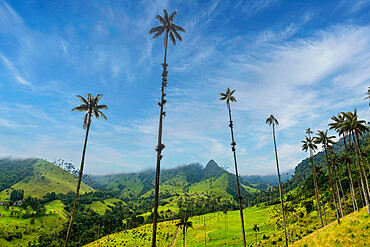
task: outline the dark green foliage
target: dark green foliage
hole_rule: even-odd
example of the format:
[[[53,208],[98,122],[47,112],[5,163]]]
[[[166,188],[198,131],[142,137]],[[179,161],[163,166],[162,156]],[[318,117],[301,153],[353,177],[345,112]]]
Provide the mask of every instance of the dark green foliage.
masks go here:
[[[228,175],[228,186],[226,191],[231,195],[232,195],[235,201],[238,201],[238,196],[236,179],[235,175],[229,174]],[[243,199],[245,204],[246,199],[248,198],[252,198],[252,195],[246,191],[244,187],[241,186],[240,189],[241,196]],[[240,183],[242,184],[247,183],[241,179],[240,178]]]
[[[10,195],[10,199],[11,201],[15,201],[22,200],[24,196],[24,191],[22,190],[13,190]]]
[[[6,158],[4,159],[0,159],[0,191],[9,188],[15,184],[26,178],[30,176],[32,176],[33,169],[32,164],[36,163],[37,159],[12,159]]]

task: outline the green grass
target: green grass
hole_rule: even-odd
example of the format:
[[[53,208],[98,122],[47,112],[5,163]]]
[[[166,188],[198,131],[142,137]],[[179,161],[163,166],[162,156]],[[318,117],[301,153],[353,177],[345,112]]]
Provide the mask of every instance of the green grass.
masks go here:
[[[247,186],[243,184],[241,184],[244,189],[248,192],[253,194],[254,193],[260,192],[260,190]]]
[[[238,246],[242,245],[240,225],[240,216],[239,211],[229,211],[226,215],[222,212],[210,213],[205,215],[192,217],[190,219],[193,223],[194,228],[189,228],[186,238],[186,246],[204,246],[205,236],[207,240],[207,246]],[[134,229],[106,236],[85,246],[96,246],[151,246],[151,240],[152,225],[148,224]],[[260,240],[264,234],[268,235],[274,232],[269,225],[268,207],[262,208],[253,207],[244,210],[246,236],[248,245],[255,243],[255,234],[252,230],[254,224],[258,224],[260,231],[258,234]],[[178,228],[174,225],[179,221],[168,221],[159,223],[158,228],[158,246],[169,246]],[[182,246],[182,232],[179,231],[174,246]],[[224,230],[227,225],[227,231]]]
[[[65,194],[71,191],[75,191],[77,184],[77,180],[74,176],[62,169],[46,161],[39,159],[33,166],[33,176],[26,178],[14,185],[9,189],[0,192],[0,200],[4,200],[9,199],[12,190],[24,190],[24,197],[30,196],[40,198],[44,196],[48,193],[55,192],[56,194],[61,193]],[[94,191],[92,188],[83,183],[82,182],[80,193],[84,193]]]
[[[46,215],[36,216],[29,218],[25,219],[20,216],[27,211],[18,207],[11,207],[8,209],[5,207],[0,206],[0,215],[1,213],[0,226],[1,231],[0,234],[0,246],[28,246],[28,242],[37,240],[40,235],[44,233],[49,234],[53,233],[53,232],[57,233],[61,228],[63,224],[67,221],[66,213],[64,209],[64,206],[60,200],[56,200],[46,204]],[[16,233],[22,233],[22,239],[14,238],[9,242],[5,240],[5,237]],[[20,214],[15,216],[10,216],[11,211],[15,211]],[[34,223],[30,222],[34,218]]]
[[[362,208],[359,212],[354,212],[346,216],[342,219],[340,225],[335,221],[320,229],[310,234],[295,243],[296,244],[291,245],[296,247],[305,246],[339,246],[370,246],[370,216],[367,212],[366,208]]]

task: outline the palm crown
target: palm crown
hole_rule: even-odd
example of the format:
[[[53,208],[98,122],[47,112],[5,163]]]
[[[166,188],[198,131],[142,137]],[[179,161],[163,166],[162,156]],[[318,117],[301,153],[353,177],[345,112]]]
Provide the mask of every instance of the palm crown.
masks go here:
[[[258,228],[257,224],[255,224],[252,230],[256,232],[259,231],[259,226]]]
[[[303,143],[302,146],[302,150],[306,152],[310,149],[313,151],[316,151],[318,149],[316,144],[314,142],[314,138],[310,137],[307,137],[306,135],[306,139],[303,141],[301,142]]]
[[[160,36],[164,33],[166,33],[165,37],[164,38],[164,42],[166,45],[169,36],[173,44],[176,45],[176,39],[178,39],[181,43],[182,39],[181,37],[178,33],[178,31],[185,32],[185,31],[182,27],[178,26],[173,22],[175,17],[177,14],[177,10],[176,10],[169,16],[167,11],[164,8],[163,13],[164,11],[164,15],[163,17],[159,15],[156,16],[156,19],[160,21],[161,25],[153,28],[149,31],[149,34],[154,34],[153,39],[154,39]]]
[[[226,93],[220,93],[221,97],[219,100],[224,101],[222,100],[226,100],[226,104],[228,104],[231,102],[229,101],[234,102],[236,102],[237,101],[235,97],[234,98],[233,93],[237,90],[232,90],[231,92],[230,88],[227,88],[225,92]]]
[[[106,116],[100,111],[103,109],[107,110],[109,108],[105,105],[98,105],[99,100],[102,98],[103,94],[99,94],[95,96],[95,97],[90,94],[87,94],[87,99],[79,95],[76,96],[81,100],[82,104],[72,109],[72,111],[77,111],[86,112],[84,119],[83,128],[86,129],[91,119],[91,115],[95,116],[98,120],[101,117],[107,120]]]
[[[338,132],[339,135],[341,135],[345,133],[343,126],[345,119],[345,115],[342,113],[340,113],[336,116],[334,116],[330,119],[334,121],[335,122],[329,123],[330,128],[328,129],[333,129]]]
[[[271,114],[269,118],[267,118],[266,123],[267,124],[271,126],[272,125],[279,125],[279,123],[277,119]]]
[[[328,130],[324,131],[322,131],[318,130],[317,138],[316,136],[314,142],[316,144],[322,144],[323,148],[325,149],[329,146],[336,143],[332,140],[333,138],[334,140],[335,136],[328,136]]]
[[[364,99],[364,100],[369,99],[370,99],[370,87],[368,87],[368,90],[366,94],[367,95]],[[369,101],[369,105],[370,107],[370,103]]]
[[[310,129],[312,128],[307,128],[305,133],[309,135],[313,134],[314,132]]]
[[[345,119],[342,125],[342,126],[344,132],[348,132],[355,131],[355,133],[357,133],[361,135],[363,133],[369,131],[369,129],[366,125],[366,121],[364,120],[358,120],[358,117],[356,109],[355,108],[354,112],[343,112],[344,119]]]

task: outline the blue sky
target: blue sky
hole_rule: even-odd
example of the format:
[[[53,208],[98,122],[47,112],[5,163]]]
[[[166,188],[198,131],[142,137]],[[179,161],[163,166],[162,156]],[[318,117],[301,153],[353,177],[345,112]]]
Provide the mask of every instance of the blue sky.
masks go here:
[[[370,1],[360,0],[325,1],[285,1],[281,0],[227,1],[36,1],[0,1],[0,156],[60,158],[79,165],[84,135],[82,124],[83,113],[69,111],[80,103],[76,95],[104,93],[101,103],[109,105],[108,120],[93,120],[86,161],[86,172],[92,174],[129,172],[154,167],[159,110],[157,104],[160,97],[161,69],[164,51],[162,38],[153,41],[147,31],[159,23],[154,17],[165,9],[179,11],[174,23],[185,28],[182,43],[169,46],[168,56],[169,72],[167,115],[164,126],[164,156],[161,167],[166,168],[197,162],[204,164],[211,159],[233,171],[226,105],[219,101],[219,93],[229,87],[237,90],[235,94],[238,101],[232,105],[240,170],[241,174],[276,174],[271,129],[264,121],[272,112],[280,123],[277,130],[277,140],[282,170],[293,168],[306,154],[300,148],[306,128],[326,129],[332,115],[357,108],[361,119],[370,120],[369,105],[364,99],[370,80]]]

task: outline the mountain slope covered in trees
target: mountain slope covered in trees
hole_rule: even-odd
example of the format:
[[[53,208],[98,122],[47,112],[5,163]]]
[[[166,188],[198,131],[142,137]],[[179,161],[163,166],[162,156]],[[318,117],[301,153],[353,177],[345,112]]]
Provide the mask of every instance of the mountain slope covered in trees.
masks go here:
[[[63,169],[47,161],[39,159],[0,159],[0,170],[2,175],[0,177],[0,200],[10,199],[10,195],[13,190],[24,190],[24,198],[30,196],[38,198],[41,198],[47,194],[52,192],[66,194],[71,191],[75,191],[77,181],[76,177]],[[83,193],[95,191],[91,187],[83,183],[81,187],[81,192]]]

